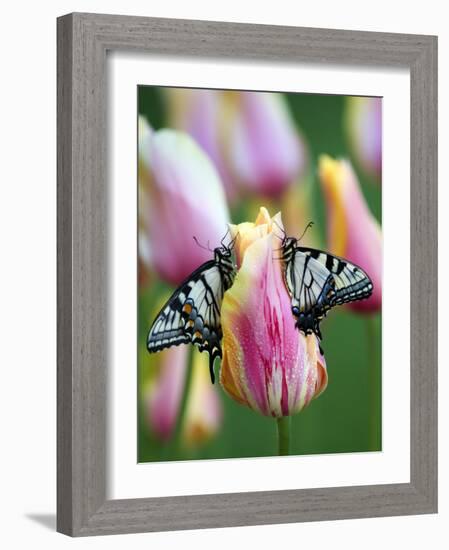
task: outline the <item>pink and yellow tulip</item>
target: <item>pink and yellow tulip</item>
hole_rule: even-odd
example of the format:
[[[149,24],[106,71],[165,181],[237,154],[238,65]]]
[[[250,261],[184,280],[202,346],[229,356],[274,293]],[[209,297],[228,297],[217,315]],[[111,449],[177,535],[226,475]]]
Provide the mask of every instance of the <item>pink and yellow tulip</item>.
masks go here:
[[[244,223],[231,227],[231,233],[235,239],[235,248],[239,269],[233,285],[225,294],[222,305],[221,317],[223,332],[223,358],[220,373],[220,381],[223,388],[234,400],[264,415],[279,418],[299,412],[324,390],[327,384],[326,363],[319,350],[319,345],[315,335],[306,336],[296,329],[291,310],[291,300],[283,279],[281,263],[278,259],[280,243],[279,235],[282,227],[280,214],[271,219],[266,209],[262,207],[255,223]]]
[[[338,256],[345,258],[359,266],[366,272],[373,282],[373,292],[370,298],[352,303],[347,306],[354,310],[364,312],[378,311],[381,307],[382,297],[382,238],[380,225],[370,211],[361,191],[360,186],[351,164],[345,160],[336,160],[324,155],[319,159],[319,177],[324,193],[326,203],[328,220],[327,235],[328,250]]]

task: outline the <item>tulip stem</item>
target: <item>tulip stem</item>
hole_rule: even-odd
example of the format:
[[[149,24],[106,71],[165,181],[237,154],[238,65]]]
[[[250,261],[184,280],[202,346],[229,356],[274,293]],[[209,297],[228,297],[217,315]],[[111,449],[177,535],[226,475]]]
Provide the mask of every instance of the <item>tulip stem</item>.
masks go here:
[[[178,458],[182,458],[181,455],[183,451],[183,446],[182,442],[183,430],[187,409],[188,399],[192,385],[193,373],[193,358],[194,350],[191,349],[188,356],[185,381],[182,396],[180,403],[176,426],[174,435],[175,435],[174,439],[176,451],[179,455]]]
[[[380,450],[381,442],[381,399],[379,396],[381,385],[380,373],[378,371],[378,366],[377,330],[374,315],[368,315],[366,321],[368,356],[370,372],[369,374],[371,405],[371,428],[370,447],[372,451]]]
[[[290,439],[290,424],[291,424],[289,415],[284,417],[278,418],[276,419],[277,423],[278,443],[278,456],[284,456],[289,455]]]

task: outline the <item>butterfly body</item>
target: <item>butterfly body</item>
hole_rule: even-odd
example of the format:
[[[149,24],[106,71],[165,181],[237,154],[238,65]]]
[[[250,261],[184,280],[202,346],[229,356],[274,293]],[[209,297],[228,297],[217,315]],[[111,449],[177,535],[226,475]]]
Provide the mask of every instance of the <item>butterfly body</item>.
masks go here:
[[[200,352],[207,351],[209,355],[209,366],[212,382],[214,382],[214,374],[213,365],[216,357],[222,357],[221,343],[222,333],[220,318],[221,305],[224,293],[232,285],[235,275],[235,265],[233,261],[231,248],[224,246],[214,248],[214,258],[203,264],[197,269],[182,283],[165,304],[157,316],[148,334],[147,343],[148,352],[156,352],[175,345],[192,343],[199,347]]]
[[[353,301],[367,298],[372,294],[373,285],[367,274],[359,267],[344,259],[316,249],[298,246],[298,239],[290,237],[284,237],[282,245],[282,258],[284,262],[284,280],[292,299],[292,312],[296,320],[296,327],[306,335],[314,332],[321,340],[320,322],[332,307]]]

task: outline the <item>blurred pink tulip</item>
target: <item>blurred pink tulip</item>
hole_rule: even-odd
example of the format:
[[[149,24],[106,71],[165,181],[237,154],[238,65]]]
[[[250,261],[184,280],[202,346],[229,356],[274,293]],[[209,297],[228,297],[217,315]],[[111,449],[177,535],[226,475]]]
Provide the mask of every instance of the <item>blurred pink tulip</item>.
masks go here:
[[[297,179],[305,170],[305,147],[296,129],[285,100],[282,95],[273,93],[172,89],[167,92],[171,125],[186,131],[203,147],[215,164],[224,184],[228,200],[232,203],[237,198],[238,186],[269,197],[277,197]]]
[[[348,97],[346,106],[345,121],[348,138],[356,159],[361,168],[370,175],[376,177],[380,182],[382,166],[382,102],[381,98],[371,97]]]
[[[265,208],[261,208],[255,223],[245,223],[232,227],[232,237],[236,236],[235,248],[239,270],[232,287],[225,293],[222,305],[221,316],[223,332],[223,358],[220,373],[220,382],[224,389],[234,400],[264,415],[279,418],[297,413],[324,390],[327,384],[326,363],[319,350],[319,345],[315,335],[305,336],[295,328],[295,322],[291,312],[291,299],[286,289],[281,269],[281,263],[276,258],[280,242],[278,234],[283,224],[279,213],[272,220]]]
[[[230,172],[224,156],[222,120],[222,113],[223,105],[221,92],[212,90],[198,90],[174,88],[166,90],[169,108],[170,122],[173,127],[184,131],[191,135],[208,155],[213,162],[220,176],[223,183],[227,199],[230,203],[234,202],[237,196],[237,190],[235,182]]]
[[[220,426],[222,417],[222,408],[220,399],[218,395],[216,386],[212,385],[210,381],[208,357],[196,350],[193,353],[193,359],[191,367],[193,369],[190,390],[186,407],[182,430],[182,437],[185,444],[190,447],[195,447],[209,441],[217,432]]]
[[[155,436],[163,442],[167,442],[172,436],[176,426],[185,381],[188,356],[189,351],[187,346],[179,346],[164,350],[156,356],[159,364],[159,372],[157,377],[150,384],[146,393],[146,404],[148,424]]]
[[[295,128],[283,96],[278,94],[255,92],[239,92],[235,100],[237,104],[235,115],[229,123],[229,156],[234,174],[241,185],[252,191],[268,196],[278,196],[296,180],[303,172],[305,165],[305,154],[304,147]]]
[[[345,160],[336,160],[324,155],[319,160],[319,175],[326,202],[328,221],[328,248],[330,252],[347,259],[358,265],[366,272],[373,282],[373,292],[370,298],[352,303],[347,306],[354,310],[364,312],[377,311],[381,308],[382,296],[382,237],[380,225],[370,211],[361,191],[359,183],[350,163]]]
[[[144,230],[144,225],[142,217],[142,213],[146,210],[147,204],[147,194],[145,190],[149,180],[149,174],[148,170],[149,164],[149,156],[153,131],[144,116],[139,116],[138,123],[138,150],[139,198],[139,223],[138,246],[139,282],[145,286],[150,278],[151,260],[151,248],[148,241],[148,236]]]
[[[194,237],[205,247],[214,248],[219,245],[227,230],[229,215],[223,188],[218,175],[211,161],[193,139],[183,132],[165,129],[153,133],[147,143],[147,149],[139,152],[144,170],[139,170],[140,190],[140,229],[146,238],[139,238],[139,247],[148,247],[149,250],[140,250],[141,257],[147,260],[163,279],[175,285],[179,284],[200,265],[212,257],[212,253],[195,242]]]

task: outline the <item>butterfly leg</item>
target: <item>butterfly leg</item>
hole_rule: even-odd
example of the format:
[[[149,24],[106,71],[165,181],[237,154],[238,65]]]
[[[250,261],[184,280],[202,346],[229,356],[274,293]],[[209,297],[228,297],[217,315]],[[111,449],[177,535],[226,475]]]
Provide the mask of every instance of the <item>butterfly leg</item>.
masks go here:
[[[209,368],[211,380],[212,384],[216,383],[215,382],[214,363],[215,357],[213,353],[209,353]]]

